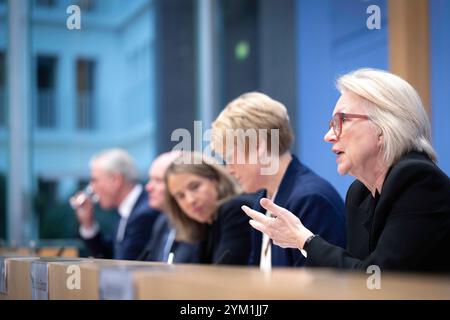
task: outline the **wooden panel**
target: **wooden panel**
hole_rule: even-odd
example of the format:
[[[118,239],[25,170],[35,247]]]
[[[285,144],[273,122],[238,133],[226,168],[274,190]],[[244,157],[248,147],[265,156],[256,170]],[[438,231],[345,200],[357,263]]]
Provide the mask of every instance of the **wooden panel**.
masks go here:
[[[93,261],[81,261],[77,263],[61,262],[49,263],[49,299],[51,300],[55,299],[60,300],[99,300],[98,291],[98,265],[94,264]],[[80,270],[80,289],[75,288],[73,289],[68,288],[67,283],[68,278],[71,274],[67,274],[68,267],[72,264],[76,264]]]
[[[38,251],[38,255],[42,257],[53,257],[57,256],[62,257],[78,257],[79,255],[78,248],[74,247],[43,247]]]
[[[8,290],[8,294],[7,299],[12,300],[31,300],[31,288],[30,277],[29,273],[31,262],[39,258],[33,259],[12,258],[7,261],[8,265],[7,273]]]
[[[421,96],[426,109],[429,115],[431,115],[429,79],[429,41],[428,0],[390,0],[388,4],[389,28],[389,38],[390,70],[403,78],[414,86]]]
[[[0,255],[9,255],[28,256],[51,257],[79,257],[79,252],[78,248],[74,247],[43,247],[36,250],[26,247],[20,247],[16,248],[0,248]]]
[[[242,299],[357,299],[450,299],[450,277],[441,278],[432,276],[383,273],[381,277],[381,288],[370,290],[367,286],[368,274],[345,271],[310,269],[275,269],[270,273],[265,273],[255,268],[246,268],[216,267],[211,266],[207,269],[187,270],[180,272],[153,272],[139,271],[135,273],[136,299],[223,299],[227,300]]]
[[[104,267],[126,267],[164,265],[164,264],[153,262],[129,261],[106,259],[82,259],[78,262],[53,262],[49,263],[49,300],[99,300],[99,276],[100,270]],[[72,264],[76,264],[80,270],[80,289],[69,289],[66,284],[70,274],[67,273],[67,268]]]
[[[117,267],[123,270],[128,269],[133,277],[115,278],[113,287],[128,286],[124,281],[132,281],[135,299],[225,299],[229,300],[242,299],[438,299],[450,299],[450,277],[419,274],[409,274],[382,272],[381,277],[381,288],[371,290],[367,288],[368,274],[327,269],[289,268],[277,268],[270,272],[261,272],[258,268],[199,265],[169,265],[161,263],[110,260],[78,259],[73,261],[61,259],[39,259],[48,262],[49,270],[48,286],[50,299],[99,299],[99,277],[101,269],[105,267]],[[9,294],[1,299],[31,299],[29,271],[32,260],[12,258],[8,260],[8,282]],[[81,286],[80,290],[69,290],[66,284],[68,278],[67,267],[72,264],[80,266]]]

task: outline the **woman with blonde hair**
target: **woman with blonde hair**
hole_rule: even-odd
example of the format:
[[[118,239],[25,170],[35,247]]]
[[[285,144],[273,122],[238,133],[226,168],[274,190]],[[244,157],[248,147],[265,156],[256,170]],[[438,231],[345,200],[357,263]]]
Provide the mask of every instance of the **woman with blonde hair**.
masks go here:
[[[184,153],[170,165],[165,174],[166,192],[166,200],[169,207],[169,216],[176,229],[176,240],[192,243],[200,243],[199,259],[201,263],[228,264],[247,265],[250,251],[250,229],[249,220],[239,207],[243,205],[253,205],[253,199],[251,195],[242,195],[238,186],[231,176],[219,165],[212,159],[200,153]]]
[[[347,223],[347,250],[334,246],[306,228],[298,218],[287,210],[276,205],[268,199],[261,199],[261,206],[272,212],[273,217],[267,217],[257,211],[243,207],[244,211],[252,218],[250,222],[254,228],[265,233],[279,246],[301,249],[307,257],[307,266],[315,266],[365,270],[374,264],[383,270],[450,272],[450,256],[447,251],[450,241],[450,178],[436,166],[436,155],[431,144],[431,130],[429,121],[419,96],[413,87],[403,79],[386,71],[370,69],[360,69],[338,78],[338,87],[341,93],[334,110],[329,130],[323,139],[332,144],[332,151],[336,156],[337,170],[341,175],[350,174],[357,179],[350,187],[346,199]]]

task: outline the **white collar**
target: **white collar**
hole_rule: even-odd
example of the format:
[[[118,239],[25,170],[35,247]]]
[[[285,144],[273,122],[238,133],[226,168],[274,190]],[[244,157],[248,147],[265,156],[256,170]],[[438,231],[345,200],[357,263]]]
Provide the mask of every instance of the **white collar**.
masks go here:
[[[133,189],[132,189],[121,203],[119,207],[118,206],[118,211],[121,218],[128,219],[134,206],[136,203],[143,189],[143,188],[140,184],[136,184]]]

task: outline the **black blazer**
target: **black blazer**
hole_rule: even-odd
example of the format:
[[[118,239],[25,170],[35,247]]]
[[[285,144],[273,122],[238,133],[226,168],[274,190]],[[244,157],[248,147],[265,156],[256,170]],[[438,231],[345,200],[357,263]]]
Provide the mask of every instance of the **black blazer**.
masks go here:
[[[167,262],[168,258],[167,254],[170,252],[174,254],[173,259],[173,263],[198,263],[199,248],[199,244],[191,244],[186,242],[176,241],[173,239],[169,239],[170,233],[174,231],[170,224],[167,214],[162,213],[155,221],[150,239],[143,252],[142,252],[137,260],[150,261],[156,261]],[[165,253],[166,245],[169,251]]]
[[[240,265],[247,265],[251,247],[251,236],[250,234],[251,228],[248,217],[241,208],[243,204],[252,207],[256,199],[255,194],[246,194],[232,198],[221,205],[218,210],[217,218],[211,225],[207,227],[205,240],[202,243],[200,249],[200,263]]]
[[[105,238],[100,231],[94,238],[83,241],[93,256],[97,258],[109,258],[125,260],[136,260],[144,248],[146,244],[150,239],[154,223],[160,212],[153,209],[148,206],[148,199],[147,192],[143,190],[137,200],[131,212],[126,225],[124,237],[119,243],[116,239],[116,236],[119,223],[118,221],[115,227],[115,231],[112,236]]]
[[[385,270],[444,272],[450,272],[450,179],[423,153],[411,152],[400,159],[388,172],[378,199],[374,199],[368,189],[361,182],[356,181],[351,185],[346,198],[348,240],[347,251],[332,245],[319,237],[314,237],[307,248],[308,253],[307,264],[311,266],[319,266],[366,270],[369,265],[376,265]]]

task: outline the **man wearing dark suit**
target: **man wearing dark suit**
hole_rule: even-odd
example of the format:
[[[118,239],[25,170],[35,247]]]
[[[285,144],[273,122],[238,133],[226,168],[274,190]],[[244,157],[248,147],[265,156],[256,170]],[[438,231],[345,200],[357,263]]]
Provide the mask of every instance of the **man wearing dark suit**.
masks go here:
[[[154,160],[148,172],[149,180],[145,187],[148,194],[148,206],[163,213],[156,220],[152,231],[151,236],[144,249],[140,254],[138,260],[153,261],[160,261],[167,262],[171,253],[172,263],[194,263],[198,262],[198,246],[184,242],[175,241],[175,229],[171,226],[171,222],[166,213],[168,209],[166,204],[165,195],[165,185],[164,176],[167,169],[174,159],[178,157],[181,153],[174,151],[161,154]]]
[[[346,243],[344,209],[343,201],[331,185],[299,162],[297,158],[291,154],[290,149],[294,137],[285,105],[261,93],[253,92],[242,95],[228,104],[213,124],[212,146],[215,151],[223,155],[229,172],[235,177],[246,192],[254,192],[263,188],[262,196],[274,199],[275,203],[284,206],[290,210],[312,229],[332,243],[344,247]],[[305,265],[305,259],[299,250],[287,249],[272,245],[267,235],[263,235],[258,231],[252,230],[252,248],[249,263],[253,265],[258,265],[263,269],[269,269],[273,266],[301,266]],[[234,133],[238,141],[245,141],[241,144],[229,140],[230,133]],[[251,137],[258,137],[257,141],[251,141]],[[258,200],[256,209],[261,211]],[[270,212],[266,212],[266,216],[270,216]]]
[[[115,233],[109,237],[104,237],[94,216],[94,202],[83,194],[76,195],[70,200],[76,208],[77,217],[80,223],[79,233],[93,256],[97,258],[110,258],[126,260],[135,260],[149,240],[154,223],[160,213],[148,206],[147,195],[142,186],[137,183],[138,177],[138,172],[130,155],[122,149],[108,149],[94,156],[91,160],[91,186],[98,199],[100,206],[104,209],[117,209],[120,216],[120,222],[114,227]]]

